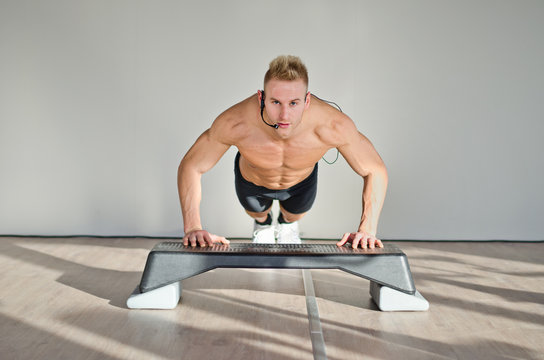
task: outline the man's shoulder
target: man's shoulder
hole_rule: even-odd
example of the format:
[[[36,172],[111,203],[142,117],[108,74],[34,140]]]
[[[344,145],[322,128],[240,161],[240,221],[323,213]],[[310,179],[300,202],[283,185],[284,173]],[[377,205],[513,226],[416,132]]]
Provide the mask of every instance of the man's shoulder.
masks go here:
[[[349,116],[328,104],[320,101],[316,107],[316,114],[318,119],[319,126],[316,127],[316,134],[325,142],[332,146],[336,147],[340,145],[345,141],[346,137],[353,133],[358,131],[353,121]]]
[[[238,138],[246,136],[248,131],[250,131],[250,119],[254,118],[258,108],[255,104],[256,100],[256,95],[252,95],[227,109],[216,118],[210,129],[213,134],[222,138],[228,138],[230,143],[235,143]]]

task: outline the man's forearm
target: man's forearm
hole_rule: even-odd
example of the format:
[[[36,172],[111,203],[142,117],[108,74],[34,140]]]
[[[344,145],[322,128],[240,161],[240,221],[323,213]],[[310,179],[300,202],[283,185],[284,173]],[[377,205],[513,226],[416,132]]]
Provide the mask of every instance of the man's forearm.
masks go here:
[[[201,174],[189,168],[185,168],[182,163],[178,170],[178,190],[184,225],[184,232],[187,233],[193,230],[202,229],[200,215],[199,207],[201,199]]]
[[[385,199],[388,181],[387,171],[384,167],[381,170],[375,171],[364,177],[364,185],[362,198],[363,203],[362,207],[363,211],[359,227],[359,231],[369,233],[375,236],[377,232],[379,218],[383,205]]]

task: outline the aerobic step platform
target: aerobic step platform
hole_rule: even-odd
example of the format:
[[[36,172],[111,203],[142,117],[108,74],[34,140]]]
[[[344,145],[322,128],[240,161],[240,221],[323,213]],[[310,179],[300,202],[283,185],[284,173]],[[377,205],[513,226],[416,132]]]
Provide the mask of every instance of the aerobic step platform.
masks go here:
[[[180,242],[163,242],[157,244],[149,253],[141,281],[127,301],[127,307],[134,309],[171,309],[177,307],[181,294],[181,281],[188,278],[216,268],[287,268],[310,269],[338,269],[371,280],[370,294],[381,311],[426,311],[430,305],[415,288],[406,255],[396,246],[385,243],[384,248],[366,249],[354,249],[347,245],[339,247],[334,244],[270,244],[232,243],[228,245],[217,244],[207,247],[195,247],[185,246]]]

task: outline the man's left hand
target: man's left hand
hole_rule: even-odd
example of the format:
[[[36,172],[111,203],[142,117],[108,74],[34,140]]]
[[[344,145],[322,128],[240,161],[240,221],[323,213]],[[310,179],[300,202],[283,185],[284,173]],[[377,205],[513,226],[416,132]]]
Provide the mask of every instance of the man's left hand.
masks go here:
[[[383,248],[382,242],[373,235],[364,231],[362,232],[345,233],[341,241],[340,241],[335,245],[339,246],[343,246],[347,242],[351,243],[354,249],[359,246],[363,249],[367,248],[373,249],[376,247]]]

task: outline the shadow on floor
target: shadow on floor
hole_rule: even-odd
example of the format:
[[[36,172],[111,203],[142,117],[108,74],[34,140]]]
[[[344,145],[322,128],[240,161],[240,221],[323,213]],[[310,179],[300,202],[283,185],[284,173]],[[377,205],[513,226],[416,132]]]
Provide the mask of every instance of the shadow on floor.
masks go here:
[[[46,330],[8,316],[0,314],[1,333],[0,334],[0,343],[1,355],[3,359],[70,359],[75,357],[89,359],[120,360],[120,358],[109,355],[97,349],[82,345]]]

